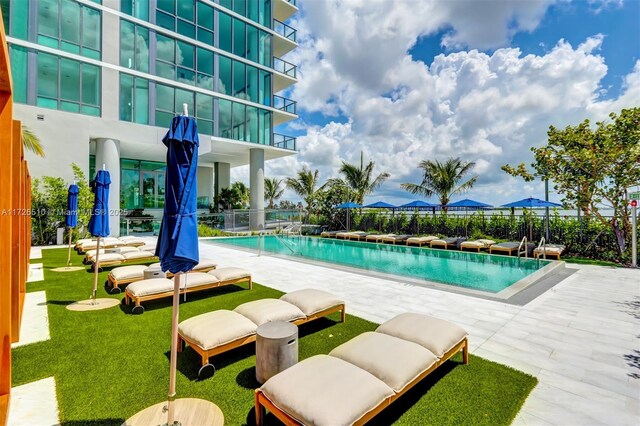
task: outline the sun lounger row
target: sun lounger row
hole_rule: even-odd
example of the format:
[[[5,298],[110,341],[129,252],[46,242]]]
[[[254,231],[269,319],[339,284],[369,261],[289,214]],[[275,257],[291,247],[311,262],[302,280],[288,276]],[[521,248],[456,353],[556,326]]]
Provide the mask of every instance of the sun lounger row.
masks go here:
[[[181,280],[181,287],[180,294],[191,293],[218,287],[235,284],[243,282],[247,282],[250,290],[252,287],[252,277],[250,273],[244,269],[232,267],[226,267],[203,272],[192,272],[184,275]],[[140,306],[142,302],[164,298],[171,297],[174,291],[174,280],[167,278],[153,278],[139,281],[129,284],[125,291],[125,304],[135,303],[134,311],[141,309],[144,313],[144,307]]]
[[[100,238],[100,248],[132,247],[141,247],[147,244],[144,239],[132,236],[124,236],[119,238],[111,237]],[[80,253],[84,253],[89,250],[95,250],[97,247],[97,239],[78,239],[74,248]]]
[[[147,268],[156,268],[160,267],[160,263],[155,263],[150,265],[130,265],[117,267],[111,270],[108,275],[108,282],[111,287],[112,294],[115,290],[119,291],[121,286],[144,279],[144,273]],[[201,259],[191,272],[207,272],[217,268],[217,263],[211,260],[205,259]],[[169,271],[166,275],[168,279],[173,276]]]
[[[106,252],[99,255],[97,264],[96,264],[94,255],[87,263],[92,263],[94,268],[97,267],[101,268],[134,262],[138,262],[158,260],[153,251],[141,250],[129,250],[122,252]]]
[[[262,299],[245,303],[232,310],[218,310],[193,317],[179,323],[179,351],[185,342],[201,356],[201,367],[199,373],[207,366],[211,366],[208,359],[213,356],[255,341],[258,326],[271,321],[288,321],[298,325],[323,317],[335,312],[341,311],[341,320],[345,321],[345,306],[344,301],[329,293],[320,290],[310,289],[304,289],[285,294],[279,299]]]
[[[121,254],[139,252],[141,251],[155,253],[155,245],[145,245],[140,247],[123,246],[116,248],[101,248],[99,251],[100,256],[100,260],[102,260],[104,254],[116,253]],[[88,250],[85,253],[84,263],[88,264],[93,262],[98,251],[99,250],[94,249]]]
[[[365,424],[454,355],[462,351],[464,365],[468,363],[468,339],[466,331],[450,322],[420,314],[405,313],[401,314],[379,326],[375,332],[366,332],[337,347],[327,355],[312,356],[270,378],[255,393],[256,424],[261,425],[265,408],[287,425],[298,424],[323,426]]]

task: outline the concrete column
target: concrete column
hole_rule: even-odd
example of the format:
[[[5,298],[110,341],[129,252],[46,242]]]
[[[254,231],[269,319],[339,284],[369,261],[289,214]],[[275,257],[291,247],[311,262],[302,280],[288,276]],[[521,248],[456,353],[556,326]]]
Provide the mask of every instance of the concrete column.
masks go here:
[[[213,204],[213,168],[204,166],[198,166],[197,171],[197,197],[208,197],[208,204]]]
[[[217,197],[222,189],[230,187],[230,163],[216,162],[214,164],[214,196]]]
[[[119,210],[120,212],[120,141],[115,139],[99,138],[96,141],[96,171],[102,169],[103,163],[106,169],[110,174],[111,181],[108,204],[110,216],[110,230],[111,236],[120,236],[120,225],[119,221],[120,217]]]
[[[250,215],[250,226],[251,230],[260,230],[264,229],[265,222],[264,219],[264,149],[252,148],[250,151],[250,209],[254,211]]]

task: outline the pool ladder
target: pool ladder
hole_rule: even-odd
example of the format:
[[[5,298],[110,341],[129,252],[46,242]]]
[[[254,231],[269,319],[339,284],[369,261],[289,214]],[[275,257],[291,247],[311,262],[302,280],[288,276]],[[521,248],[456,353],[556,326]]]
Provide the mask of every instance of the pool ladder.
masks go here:
[[[524,236],[520,243],[518,247],[517,254],[517,255],[519,259],[523,253],[525,258],[528,258],[528,240],[526,236]]]
[[[546,241],[544,237],[542,237],[538,245],[537,249],[537,253],[538,253],[535,257],[539,260],[540,257],[540,253],[542,253],[542,255],[545,260],[546,260]],[[542,252],[540,250],[540,248],[542,248]]]

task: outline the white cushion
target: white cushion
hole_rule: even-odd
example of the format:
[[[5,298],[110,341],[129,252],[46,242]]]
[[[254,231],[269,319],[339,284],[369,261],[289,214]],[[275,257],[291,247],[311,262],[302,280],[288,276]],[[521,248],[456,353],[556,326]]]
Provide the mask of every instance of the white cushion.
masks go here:
[[[467,335],[466,331],[457,325],[451,322],[422,314],[410,313],[403,313],[389,320],[378,327],[375,332],[387,334],[402,339],[416,343],[426,348],[439,358],[442,358],[444,354],[464,339]]]
[[[327,292],[314,289],[302,289],[283,295],[280,299],[298,307],[306,316],[309,316],[323,310],[339,305],[344,304],[343,300]]]
[[[165,278],[154,278],[152,279],[142,280],[131,284],[126,288],[126,292],[138,297],[167,292],[169,291],[173,291],[174,287],[173,280]]]
[[[261,388],[266,397],[275,405],[305,425],[328,426],[351,425],[386,399],[394,394],[393,390],[381,381],[366,371],[338,358],[326,355],[316,355],[297,364],[270,378]]]
[[[246,270],[241,268],[231,267],[224,267],[213,270],[206,272],[209,274],[214,276],[221,281],[226,281],[242,279],[251,277],[251,273]]]
[[[196,344],[203,349],[208,350],[256,333],[257,325],[242,315],[233,311],[225,310],[218,310],[207,313],[182,321],[179,325],[178,329],[181,336]]]
[[[116,253],[106,253],[100,255],[98,261],[101,263],[107,263],[122,262],[126,261],[124,255]]]
[[[153,258],[154,254],[150,252],[144,251],[133,251],[131,252],[127,252],[121,255],[127,260],[133,260],[142,259]]]
[[[304,313],[297,307],[282,300],[266,298],[249,302],[239,305],[234,311],[245,316],[259,326],[265,323],[273,321],[294,321],[305,317]]]
[[[130,265],[128,266],[122,266],[114,268],[110,271],[110,275],[115,279],[119,281],[124,280],[140,278],[144,278],[144,271],[147,267],[144,265]]]
[[[180,280],[182,287],[185,287],[185,281],[186,283],[186,288],[190,288],[197,287],[203,285],[211,284],[219,282],[217,278],[206,273],[198,272],[191,272],[193,273],[183,274]]]
[[[415,343],[400,339],[386,334],[373,332],[365,332],[348,341],[332,350],[328,355],[340,358],[369,372],[384,382],[396,392],[400,392],[407,385],[436,362],[438,358],[427,349]]]
[[[194,270],[199,270],[204,269],[215,268],[217,267],[217,263],[212,260],[208,259],[200,259],[199,263],[194,267]]]

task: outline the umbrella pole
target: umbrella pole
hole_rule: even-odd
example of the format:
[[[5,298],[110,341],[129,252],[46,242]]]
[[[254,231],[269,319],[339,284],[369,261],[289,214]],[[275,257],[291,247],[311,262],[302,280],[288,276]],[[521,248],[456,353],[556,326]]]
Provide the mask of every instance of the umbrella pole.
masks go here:
[[[68,248],[68,253],[67,266],[68,268],[71,264],[71,252],[72,234],[73,228],[71,227],[69,227],[69,231]]]
[[[174,277],[174,291],[172,317],[171,345],[170,366],[170,373],[169,386],[167,410],[168,415],[167,426],[173,426],[175,423],[174,403],[176,392],[175,387],[177,363],[178,324],[179,314],[179,302],[180,280],[182,276],[182,272],[177,272]]]
[[[92,298],[92,305],[95,305],[96,303],[97,286],[98,280],[99,263],[100,243],[100,238],[98,235],[97,239],[96,250],[96,255],[93,267],[94,269],[94,282]]]

